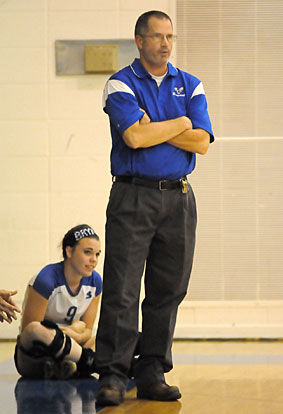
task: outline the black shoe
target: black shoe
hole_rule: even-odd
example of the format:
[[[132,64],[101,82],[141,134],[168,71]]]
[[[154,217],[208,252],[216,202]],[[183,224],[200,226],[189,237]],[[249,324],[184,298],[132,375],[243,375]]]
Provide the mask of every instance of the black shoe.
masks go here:
[[[82,348],[82,353],[79,361],[77,362],[77,366],[78,376],[82,377],[86,377],[89,376],[97,371],[95,357],[95,353],[92,349],[88,348]]]
[[[161,401],[174,401],[182,397],[178,388],[178,387],[174,386],[170,386],[164,382],[159,381],[154,383],[148,384],[144,384],[137,387],[137,398],[141,399],[145,399]]]
[[[101,386],[97,393],[96,398],[96,403],[97,405],[108,406],[113,406],[118,405],[123,402],[124,398],[124,393],[119,388],[112,385],[103,385],[105,386]]]

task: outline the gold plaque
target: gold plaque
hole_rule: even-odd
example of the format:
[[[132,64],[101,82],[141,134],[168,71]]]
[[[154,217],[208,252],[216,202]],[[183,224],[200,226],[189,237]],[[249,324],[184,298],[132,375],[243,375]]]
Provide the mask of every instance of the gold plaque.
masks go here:
[[[85,54],[85,73],[113,73],[117,71],[118,67],[118,44],[93,44],[84,46]]]

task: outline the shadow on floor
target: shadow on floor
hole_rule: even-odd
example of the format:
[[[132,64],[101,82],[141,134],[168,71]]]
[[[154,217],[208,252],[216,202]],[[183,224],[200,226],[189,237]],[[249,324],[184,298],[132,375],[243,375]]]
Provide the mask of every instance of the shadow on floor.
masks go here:
[[[66,380],[50,380],[28,379],[20,377],[15,368],[14,361],[12,359],[0,362],[0,394],[1,406],[5,407],[5,414],[81,414],[96,413],[103,408],[95,405],[95,398],[98,388],[98,381],[96,377],[92,376],[85,378],[77,378]],[[129,392],[135,385],[134,381],[130,379],[127,389]]]
[[[80,379],[71,379],[67,381],[59,380],[35,380],[20,378],[17,382],[14,391],[15,398],[17,403],[17,414],[48,413],[60,414],[77,413],[96,413],[95,398],[98,386],[97,378],[92,377]]]

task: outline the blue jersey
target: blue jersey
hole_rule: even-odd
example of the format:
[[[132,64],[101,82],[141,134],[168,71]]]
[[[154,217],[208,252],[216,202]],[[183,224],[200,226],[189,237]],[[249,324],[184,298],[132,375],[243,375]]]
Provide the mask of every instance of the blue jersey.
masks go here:
[[[64,262],[46,265],[29,283],[36,291],[48,300],[48,304],[44,319],[48,319],[60,325],[70,325],[74,321],[80,319],[87,309],[93,298],[101,293],[102,289],[102,280],[100,275],[95,271],[93,271],[90,277],[82,277],[79,290],[77,294],[72,293],[67,284],[64,274]],[[24,303],[23,308],[26,307]]]
[[[191,173],[195,166],[195,154],[178,148],[165,142],[151,147],[133,149],[126,145],[122,137],[123,132],[137,121],[141,119],[144,114],[140,107],[147,113],[153,123],[186,116],[191,120],[194,129],[199,128],[206,130],[210,135],[210,142],[214,140],[211,124],[207,110],[207,104],[206,99],[201,81],[195,77],[174,67],[172,64],[168,63],[168,71],[159,88],[156,82],[145,69],[138,58],[133,63],[111,76],[105,86],[103,98],[104,111],[109,115],[112,140],[111,163],[111,175],[123,175],[140,177],[154,180],[169,179],[176,179]]]

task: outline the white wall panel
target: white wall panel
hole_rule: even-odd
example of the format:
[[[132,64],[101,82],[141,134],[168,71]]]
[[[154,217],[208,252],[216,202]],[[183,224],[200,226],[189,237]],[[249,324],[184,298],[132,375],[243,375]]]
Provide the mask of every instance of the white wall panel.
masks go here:
[[[48,0],[48,6],[49,10],[75,10],[79,12],[86,10],[108,11],[111,10],[119,9],[120,0],[109,0],[102,2],[99,0],[80,0],[79,2],[76,0]]]
[[[128,10],[126,11],[133,10],[140,10],[144,11],[155,10],[160,10],[166,13],[168,12],[168,9],[170,1],[166,0],[145,0],[141,3],[140,1],[136,0],[120,0],[120,6],[121,10]]]
[[[17,193],[11,194],[0,194],[0,203],[1,207],[0,224],[1,231],[25,230],[27,231],[31,229],[37,230],[45,230],[48,219],[48,204],[47,195],[38,193],[34,194],[27,194],[25,193],[21,194]]]
[[[0,25],[1,29],[0,44],[0,48],[3,47],[40,47],[45,46],[45,32],[46,28],[45,21],[45,12],[34,12],[14,11],[10,12],[6,11],[1,11],[0,15]],[[1,4],[0,9],[1,10]]]
[[[282,301],[224,301],[220,302],[210,301],[202,302],[204,301],[190,303],[186,301],[181,304],[176,324],[175,336],[179,338],[271,338],[277,338],[282,330],[282,322],[283,314]]]
[[[4,121],[0,122],[0,153],[2,157],[23,157],[44,156],[48,156],[48,127],[46,122],[26,121],[19,122],[14,119],[8,122]]]
[[[2,1],[0,5],[0,9],[6,11],[12,11],[16,12],[23,11],[44,11],[46,7],[46,0],[13,0],[5,1],[6,0]]]
[[[55,157],[51,159],[50,166],[50,189],[51,193],[55,193],[70,192],[75,194],[82,191],[90,195],[97,191],[106,191],[109,189],[111,182],[111,178],[109,172],[109,168],[104,157],[99,157],[94,154],[90,154],[88,158],[84,157]]]
[[[20,83],[40,83],[46,81],[47,65],[46,52],[44,48],[1,48],[1,61],[5,63],[0,65],[0,83],[11,83],[15,84]],[[31,61],[34,64],[31,66]]]
[[[2,84],[0,87],[0,120],[32,120],[34,121],[46,119],[47,113],[46,89],[44,84],[20,84],[16,85],[8,84]]]
[[[107,76],[100,76],[99,78],[89,77],[82,79],[68,79],[58,83],[52,83],[49,87],[49,114],[51,119],[56,120],[62,120],[66,119],[75,120],[105,119],[105,115],[102,108],[102,97],[104,84],[108,78]]]
[[[1,263],[4,265],[10,265],[12,260],[13,267],[22,265],[24,270],[24,266],[38,265],[39,267],[46,259],[48,250],[47,237],[46,231],[38,230],[28,230],[23,230],[5,231],[0,234],[0,243],[1,247],[0,256]],[[15,288],[18,286],[15,283]]]
[[[13,158],[8,157],[0,159],[0,193],[12,194],[16,193],[20,194],[27,193],[44,193],[48,191],[48,160],[44,157],[38,157],[30,158],[26,157],[22,158]]]
[[[111,38],[118,38],[118,30],[119,14],[117,10],[110,10],[106,11],[102,10],[96,10],[94,11],[55,11],[49,13],[49,45],[52,46],[55,40],[63,40],[96,39]]]
[[[104,228],[104,224],[108,199],[106,192],[91,192],[90,194],[83,191],[73,193],[63,192],[59,194],[55,194],[50,197],[50,224],[52,228],[60,228],[61,233],[65,234],[68,229],[80,223],[87,223],[95,227]],[[100,232],[99,236],[101,239],[104,235]],[[57,243],[55,243],[56,247]]]
[[[111,136],[105,136],[105,132],[109,126],[109,121],[105,115],[103,119],[94,121],[90,120],[76,121],[53,121],[49,123],[50,151],[51,156],[88,156],[91,154],[97,156],[105,156],[110,153],[111,147]]]
[[[20,308],[21,307],[28,281],[35,275],[37,274],[39,270],[43,267],[46,262],[48,256],[48,252],[45,246],[43,251],[45,255],[40,254],[41,263],[33,263],[29,264],[27,263],[23,265],[23,263],[18,264],[18,262],[6,264],[1,264],[2,274],[5,275],[5,279],[2,285],[8,290],[18,290],[18,294],[13,298]],[[2,324],[1,327],[3,327],[7,324]],[[47,238],[47,234],[44,239],[45,241]],[[14,280],[17,280],[17,283],[15,284]],[[2,328],[1,333],[2,335]]]

